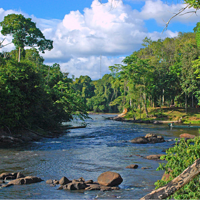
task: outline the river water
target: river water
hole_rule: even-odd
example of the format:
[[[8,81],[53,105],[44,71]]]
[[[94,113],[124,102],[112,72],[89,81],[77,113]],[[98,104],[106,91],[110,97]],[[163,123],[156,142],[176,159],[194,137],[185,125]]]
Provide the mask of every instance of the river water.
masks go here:
[[[86,120],[88,126],[83,129],[74,129],[62,135],[61,137],[52,139],[46,138],[38,142],[34,142],[20,147],[10,148],[0,148],[0,173],[7,172],[21,172],[25,175],[31,175],[41,177],[44,181],[36,184],[17,186],[13,186],[6,188],[0,188],[0,199],[138,199],[154,189],[154,182],[162,177],[163,171],[155,171],[161,161],[154,161],[145,159],[136,155],[146,156],[152,154],[163,154],[162,150],[166,149],[172,145],[173,141],[169,142],[153,144],[134,144],[129,141],[136,137],[145,135],[148,133],[153,133],[164,136],[165,140],[173,139],[186,130],[170,130],[167,125],[137,124],[105,120],[108,115],[91,115],[91,119]],[[91,179],[97,181],[98,176],[105,171],[111,171],[119,173],[124,180],[120,186],[120,190],[103,192],[99,191],[75,191],[57,190],[57,187],[51,187],[44,182],[49,179],[59,179],[65,175],[68,179],[77,179],[81,177],[87,180]],[[140,167],[136,169],[128,169],[125,167],[131,164],[136,164]],[[193,130],[192,133],[197,135],[199,130]],[[148,167],[151,169],[140,169],[143,167]]]

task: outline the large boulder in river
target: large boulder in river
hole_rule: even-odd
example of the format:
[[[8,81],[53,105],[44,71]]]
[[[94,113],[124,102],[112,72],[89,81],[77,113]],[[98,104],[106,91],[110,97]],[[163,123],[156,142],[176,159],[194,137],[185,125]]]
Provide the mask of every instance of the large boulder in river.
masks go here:
[[[158,136],[155,134],[147,133],[149,134],[145,134],[147,135],[142,137],[137,137],[130,141],[133,143],[141,144],[154,143],[161,143],[166,141],[164,140],[163,136]]]
[[[98,182],[100,185],[109,186],[117,186],[121,184],[123,180],[119,173],[113,172],[108,171],[103,173],[98,177]]]

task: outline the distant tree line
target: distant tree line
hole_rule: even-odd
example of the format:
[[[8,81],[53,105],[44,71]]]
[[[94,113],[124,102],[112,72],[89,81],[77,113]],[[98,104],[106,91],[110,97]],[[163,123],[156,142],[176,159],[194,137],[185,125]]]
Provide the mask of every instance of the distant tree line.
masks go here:
[[[123,60],[123,64],[117,64],[109,67],[111,72],[111,73],[103,76],[100,80],[92,81],[90,77],[86,76],[81,76],[75,79],[73,83],[75,88],[84,99],[89,111],[102,112],[115,112],[122,111],[124,107],[133,110],[143,110],[148,118],[148,107],[176,106],[185,107],[186,112],[188,107],[197,107],[200,103],[200,51],[197,45],[196,30],[199,30],[200,23],[197,23],[197,25],[194,29],[195,32],[183,33],[180,32],[177,37],[171,38],[167,38],[163,40],[152,41],[151,38],[145,38],[143,41],[144,48],[134,52]]]

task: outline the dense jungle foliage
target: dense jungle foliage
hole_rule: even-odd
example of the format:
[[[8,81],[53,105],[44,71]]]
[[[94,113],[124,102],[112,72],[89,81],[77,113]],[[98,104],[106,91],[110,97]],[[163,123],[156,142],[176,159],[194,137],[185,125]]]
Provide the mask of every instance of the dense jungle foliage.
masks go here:
[[[85,104],[82,98],[74,89],[72,79],[68,78],[68,74],[62,73],[58,64],[50,66],[44,64],[44,59],[40,56],[39,51],[50,50],[53,48],[53,41],[49,40],[46,40],[42,33],[31,20],[30,18],[27,19],[22,15],[11,14],[6,16],[0,24],[2,27],[1,33],[4,35],[13,35],[13,40],[12,41],[16,48],[17,49],[10,52],[4,52],[0,53],[0,127],[7,131],[11,132],[26,128],[37,130],[50,130],[58,128],[63,121],[68,121],[72,119],[74,114],[79,116],[81,118],[87,117],[86,108]],[[38,51],[36,48],[25,49],[26,46],[31,47],[36,46],[38,47]],[[0,48],[3,48],[2,43]]]
[[[73,118],[73,114],[77,114],[81,117],[86,116],[85,105],[82,99],[72,87],[73,83],[72,79],[67,77],[68,74],[64,74],[60,71],[60,67],[57,63],[52,66],[48,66],[43,63],[43,58],[41,57],[36,49],[29,49],[24,51],[25,55],[19,63],[16,59],[16,50],[6,54],[6,58],[5,55],[1,54],[0,61],[0,126],[9,128],[10,130],[15,129],[19,129],[24,127],[33,129],[38,127],[47,130],[56,129],[61,122],[70,120]]]

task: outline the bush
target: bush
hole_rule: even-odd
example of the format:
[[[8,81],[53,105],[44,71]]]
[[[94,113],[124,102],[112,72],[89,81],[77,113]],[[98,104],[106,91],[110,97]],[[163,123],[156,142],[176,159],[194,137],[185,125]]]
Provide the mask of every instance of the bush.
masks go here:
[[[167,161],[167,163],[161,163],[157,169],[158,170],[165,170],[166,173],[170,173],[170,179],[166,181],[162,180],[158,180],[155,184],[156,185],[156,189],[165,185],[179,175],[187,168],[191,165],[193,164],[196,159],[200,158],[200,139],[199,137],[195,137],[195,139],[190,139],[186,141],[182,138],[179,143],[177,141],[176,144],[173,148],[169,148],[166,152],[166,155],[165,155],[160,158]],[[178,199],[200,199],[200,185],[199,176],[197,176],[178,191],[176,193],[169,197],[169,199],[173,198]]]

